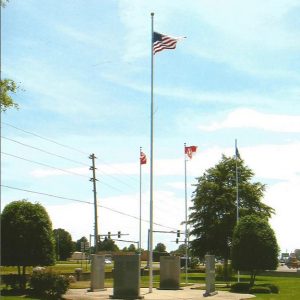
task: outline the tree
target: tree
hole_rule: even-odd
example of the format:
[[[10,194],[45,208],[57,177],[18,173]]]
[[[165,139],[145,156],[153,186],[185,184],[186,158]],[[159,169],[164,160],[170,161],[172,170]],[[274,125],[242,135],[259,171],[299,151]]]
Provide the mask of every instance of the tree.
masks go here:
[[[239,173],[238,179],[239,185],[239,216],[243,216],[251,214],[257,215],[263,218],[270,217],[274,210],[261,202],[265,188],[263,184],[256,182],[252,183],[251,180],[254,175],[253,171],[244,165],[244,161],[240,159],[237,161],[231,157],[227,157],[223,155],[221,161],[213,167],[209,169],[198,179],[192,200],[193,204],[189,218],[189,224],[193,226],[190,234],[196,238],[190,244],[192,255],[202,258],[208,253],[216,255],[218,257],[225,258],[225,265],[230,257],[230,250],[233,232],[236,221],[236,162],[238,167]]]
[[[10,1],[8,0],[0,0],[0,6],[3,8],[5,8],[7,3]]]
[[[10,93],[16,93],[19,87],[18,86],[13,80],[9,79],[1,79],[0,82],[0,94],[1,112],[7,111],[6,110],[9,108],[17,108],[19,107],[18,104],[17,105],[9,94]],[[1,5],[3,5],[4,2],[1,2]]]
[[[56,243],[56,248],[55,246],[56,252],[56,256],[58,260],[65,260],[70,257],[71,257],[72,252],[74,252],[74,249],[71,235],[70,234],[70,233],[61,228],[57,228],[59,229],[54,229],[53,232]]]
[[[129,252],[136,252],[137,249],[136,248],[134,244],[130,244],[127,250]]]
[[[20,282],[20,287],[25,288],[25,283],[24,279],[27,266],[35,266],[40,265],[45,266],[54,264],[54,249],[55,243],[52,231],[52,225],[49,217],[43,206],[38,203],[34,204],[24,200],[12,202],[5,207],[1,215],[1,239],[2,266],[17,266]]]
[[[298,261],[299,259],[300,261],[300,249],[295,249],[295,255]]]
[[[254,284],[257,273],[262,270],[272,270],[277,269],[279,249],[274,232],[271,227],[270,227],[266,218],[261,218],[257,216],[250,215],[241,218],[234,231],[232,249],[232,264],[235,269],[243,271],[249,271],[251,275],[250,285]]]
[[[180,244],[182,245],[179,245],[178,249],[175,250],[170,252],[171,255],[176,255],[185,256],[186,252],[186,245],[184,244]]]
[[[98,250],[101,251],[109,251],[114,252],[119,251],[119,249],[118,247],[112,239],[105,238],[104,240],[99,242],[98,245]]]
[[[158,243],[155,247],[153,251],[158,252],[166,252],[166,246],[162,243]]]
[[[76,242],[76,251],[81,251],[81,247],[82,243],[85,243],[85,245],[88,241],[88,239],[84,236],[82,237],[78,240]]]

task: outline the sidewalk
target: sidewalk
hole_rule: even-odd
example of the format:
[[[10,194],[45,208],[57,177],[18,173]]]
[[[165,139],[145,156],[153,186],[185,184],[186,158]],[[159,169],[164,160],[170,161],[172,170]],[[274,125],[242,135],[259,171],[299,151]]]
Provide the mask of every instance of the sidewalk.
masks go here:
[[[186,287],[181,290],[159,290],[154,287],[151,294],[148,288],[140,288],[140,295],[144,297],[145,300],[195,300],[201,299],[234,300],[238,300],[247,299],[255,297],[254,295],[246,294],[239,294],[219,291],[217,295],[209,297],[203,297],[204,290],[191,289],[191,287]],[[71,289],[65,294],[64,299],[73,300],[86,300],[105,299],[109,299],[109,295],[113,295],[113,289],[108,287],[106,291],[92,292],[88,292],[87,289]]]

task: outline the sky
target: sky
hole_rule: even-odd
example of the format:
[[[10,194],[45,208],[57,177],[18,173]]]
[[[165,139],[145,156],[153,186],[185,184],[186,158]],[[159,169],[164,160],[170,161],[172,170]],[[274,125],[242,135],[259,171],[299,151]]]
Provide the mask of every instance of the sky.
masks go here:
[[[220,0],[183,1],[107,0],[51,0],[10,0],[5,9],[1,9],[1,66],[2,78],[11,78],[21,86],[14,98],[21,108],[1,114],[1,196],[2,208],[11,201],[23,199],[41,203],[46,209],[55,228],[63,228],[71,233],[73,240],[93,234],[94,222],[93,196],[89,155],[95,153],[97,172],[98,225],[100,234],[123,232],[123,239],[134,241],[139,240],[139,221],[140,177],[139,154],[141,146],[149,161],[150,143],[151,15],[154,11],[154,31],[176,37],[188,37],[177,43],[177,48],[156,53],[154,60],[154,166],[153,170],[154,190],[153,194],[155,231],[184,230],[185,207],[184,172],[184,144],[198,146],[197,154],[187,164],[187,190],[189,207],[197,178],[220,161],[222,154],[234,156],[236,138],[240,155],[255,174],[253,180],[266,184],[266,192],[262,201],[275,209],[276,213],[270,220],[281,250],[291,252],[300,247],[299,227],[300,195],[300,70],[300,0],[244,1]],[[142,247],[147,249],[147,234],[149,226],[149,163],[142,166]],[[153,244],[164,243],[169,251],[178,248],[175,233],[154,233]],[[117,243],[122,248],[130,243]]]

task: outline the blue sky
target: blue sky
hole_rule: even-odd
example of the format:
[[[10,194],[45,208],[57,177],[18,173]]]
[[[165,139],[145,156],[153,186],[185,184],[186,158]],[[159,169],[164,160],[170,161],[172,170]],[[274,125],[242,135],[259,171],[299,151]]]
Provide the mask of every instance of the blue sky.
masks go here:
[[[183,229],[184,209],[184,167],[183,144],[198,145],[198,153],[188,164],[188,196],[192,195],[194,179],[219,161],[222,154],[234,155],[234,140],[238,140],[239,151],[246,163],[255,173],[255,179],[267,185],[264,202],[276,209],[276,215],[270,220],[282,251],[292,251],[300,246],[300,240],[297,235],[299,226],[300,146],[300,78],[299,1],[185,1],[184,6],[181,1],[125,1],[91,0],[84,2],[67,0],[61,1],[11,0],[2,12],[2,77],[14,79],[22,88],[15,97],[20,106],[18,111],[11,110],[2,115],[2,151],[8,154],[2,154],[2,184],[8,186],[92,202],[93,198],[88,155],[96,153],[99,204],[134,216],[139,217],[139,148],[143,147],[145,153],[149,156],[150,140],[150,90],[151,12],[155,12],[154,27],[156,31],[174,36],[187,36],[177,46],[176,50],[162,51],[155,56],[154,81],[155,108],[154,173],[154,220],[167,227],[155,226],[156,230]],[[93,206],[2,187],[1,192],[2,206],[11,201],[24,198],[44,204],[50,214],[54,228],[62,227],[70,232],[74,240],[93,232]],[[138,221],[134,218],[118,214],[104,208],[99,208],[99,233],[123,231],[130,234],[130,240],[138,240]],[[143,167],[143,219],[149,219],[149,164]],[[164,242],[169,250],[177,248],[174,235],[155,234],[153,243]],[[80,175],[63,172],[17,158],[12,155],[67,170]],[[71,159],[73,162],[21,145],[17,141]],[[25,132],[20,129],[37,134],[81,151],[60,146]],[[143,222],[143,245],[146,249],[148,222]]]

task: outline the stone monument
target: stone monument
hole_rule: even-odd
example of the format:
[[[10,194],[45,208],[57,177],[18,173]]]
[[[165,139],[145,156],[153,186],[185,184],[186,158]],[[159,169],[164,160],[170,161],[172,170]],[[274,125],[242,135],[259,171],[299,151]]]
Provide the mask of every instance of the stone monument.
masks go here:
[[[104,286],[105,280],[105,256],[103,255],[98,255],[94,254],[96,255],[91,255],[91,286],[90,291],[98,291],[105,290]]]
[[[205,280],[206,286],[206,291],[203,295],[204,297],[216,295],[217,293],[217,291],[215,289],[215,256],[213,255],[205,255],[205,262],[206,276]]]
[[[172,290],[176,290],[180,289],[180,257],[178,256],[161,256],[160,259],[160,289]]]
[[[111,299],[144,299],[140,294],[140,255],[114,255],[114,262],[113,279],[114,279],[113,286],[113,295],[110,296]]]

